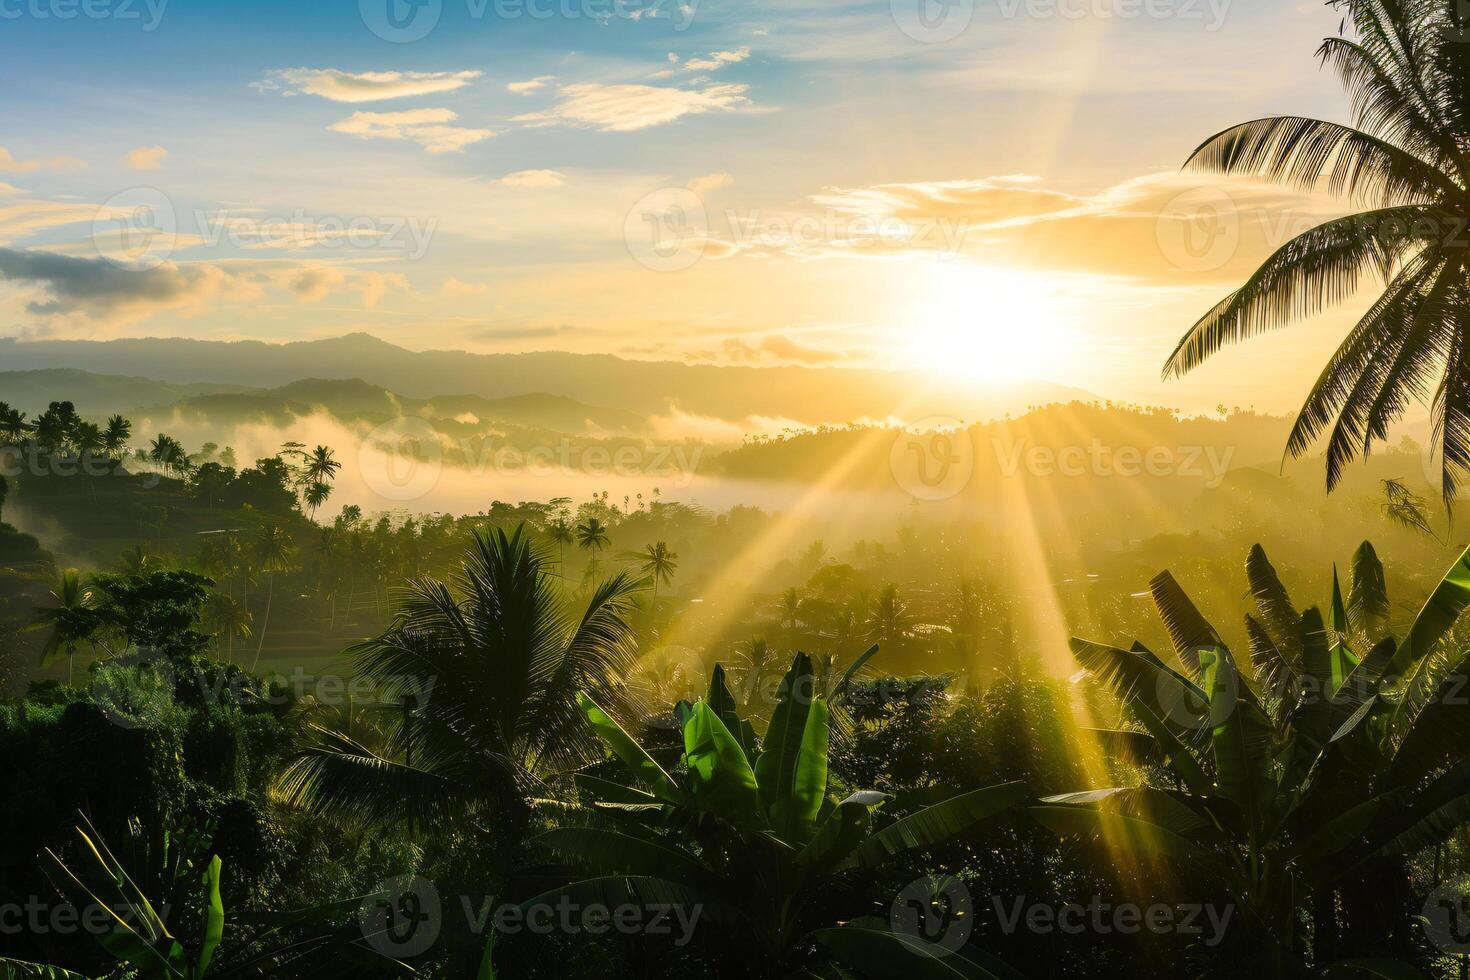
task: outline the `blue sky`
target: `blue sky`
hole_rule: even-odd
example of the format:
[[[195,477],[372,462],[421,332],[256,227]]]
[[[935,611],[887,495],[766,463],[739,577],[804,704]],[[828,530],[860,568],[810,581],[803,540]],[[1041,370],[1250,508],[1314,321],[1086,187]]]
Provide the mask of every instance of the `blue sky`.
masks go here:
[[[1177,172],[1191,148],[1224,125],[1276,111],[1342,117],[1345,104],[1312,52],[1338,20],[1322,4],[1239,0],[956,0],[939,0],[650,3],[651,16],[596,0],[555,0],[574,16],[505,16],[469,0],[439,0],[437,26],[413,43],[386,42],[367,26],[399,0],[227,3],[181,0],[91,0],[93,10],[137,16],[58,19],[74,0],[0,0],[0,335],[75,337],[162,335],[283,340],[364,330],[405,346],[513,350],[556,348],[726,363],[887,364],[973,372],[977,382],[1027,370],[1040,337],[1049,376],[1119,397],[1166,398],[1156,368],[1177,336],[1292,224],[1332,213],[1333,203]],[[1235,212],[1230,254],[1203,261],[1173,255],[1166,239],[1221,193]],[[111,229],[151,200],[171,210],[168,245],[140,256],[119,247]],[[1274,408],[1293,400],[1269,369],[1242,382],[1237,364],[1197,388]],[[1281,357],[1314,356],[1342,325],[1331,318],[1280,343]],[[964,28],[952,37],[913,37],[918,12]],[[676,235],[673,255],[640,240],[642,232]]]

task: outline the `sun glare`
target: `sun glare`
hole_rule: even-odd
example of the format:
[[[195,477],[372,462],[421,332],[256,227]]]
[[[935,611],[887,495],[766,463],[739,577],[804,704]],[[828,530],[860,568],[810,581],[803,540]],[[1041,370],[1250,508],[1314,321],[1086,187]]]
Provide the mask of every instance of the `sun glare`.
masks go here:
[[[917,367],[950,377],[989,382],[1007,381],[1054,374],[1067,357],[1068,318],[1065,304],[1054,283],[1042,275],[1020,270],[945,262],[933,265],[921,280],[922,293],[914,298],[906,316],[899,318],[905,328],[910,361]]]

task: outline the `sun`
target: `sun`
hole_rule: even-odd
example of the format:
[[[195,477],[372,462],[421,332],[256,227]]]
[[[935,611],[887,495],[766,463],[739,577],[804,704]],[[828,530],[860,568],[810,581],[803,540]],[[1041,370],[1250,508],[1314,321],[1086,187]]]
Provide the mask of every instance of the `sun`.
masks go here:
[[[1070,347],[1068,304],[1049,277],[1024,270],[959,263],[951,260],[933,263],[904,288],[919,291],[901,317],[908,362],[918,368],[953,378],[990,382],[1007,381],[1054,375],[1065,361]]]

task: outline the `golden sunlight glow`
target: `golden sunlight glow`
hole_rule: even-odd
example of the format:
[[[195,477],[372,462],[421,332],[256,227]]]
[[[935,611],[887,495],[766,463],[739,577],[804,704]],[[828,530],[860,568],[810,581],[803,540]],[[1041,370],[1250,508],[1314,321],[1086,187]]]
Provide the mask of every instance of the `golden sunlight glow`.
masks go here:
[[[1053,376],[1066,361],[1070,349],[1067,308],[1052,278],[1019,269],[977,266],[953,261],[936,261],[929,266],[917,281],[919,291],[901,322],[905,325],[907,359],[917,367],[944,375],[979,381],[1005,381],[1038,375]]]

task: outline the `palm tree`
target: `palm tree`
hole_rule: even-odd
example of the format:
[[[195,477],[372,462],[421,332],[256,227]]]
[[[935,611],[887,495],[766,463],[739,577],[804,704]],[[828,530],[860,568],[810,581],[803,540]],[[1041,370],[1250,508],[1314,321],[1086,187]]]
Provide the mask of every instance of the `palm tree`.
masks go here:
[[[1184,375],[1226,345],[1311,315],[1354,294],[1369,274],[1382,276],[1386,287],[1325,366],[1293,425],[1286,451],[1298,458],[1331,426],[1326,468],[1328,490],[1336,486],[1347,462],[1382,439],[1410,402],[1435,389],[1433,411],[1444,501],[1451,502],[1459,473],[1470,468],[1470,244],[1464,232],[1470,209],[1470,51],[1455,3],[1439,0],[1333,0],[1346,13],[1342,35],[1325,39],[1318,54],[1339,73],[1352,98],[1353,127],[1297,116],[1268,117],[1237,125],[1205,141],[1187,164],[1222,173],[1261,177],[1307,189],[1321,186],[1354,198],[1370,210],[1317,225],[1279,249],[1245,284],[1209,311],[1182,339],[1164,367],[1165,377]]]
[[[148,451],[148,459],[161,467],[165,472],[170,473],[181,471],[186,465],[186,454],[180,442],[172,437],[160,433],[153,441]]]
[[[233,658],[234,643],[237,636],[247,640],[252,634],[251,623],[252,617],[243,604],[224,592],[212,592],[204,607],[204,621],[216,639],[217,650],[224,645],[227,657]]]
[[[268,574],[268,593],[252,669],[256,668],[262,652],[273,602],[274,584],[276,573],[290,568],[294,545],[287,530],[279,524],[266,524],[261,530],[254,547],[254,564],[257,569]]]
[[[127,444],[131,438],[132,423],[121,415],[112,415],[108,420],[103,436],[103,447],[113,458],[120,459],[125,454]]]
[[[333,489],[328,483],[317,481],[308,485],[302,495],[310,510],[310,515],[313,520],[317,510],[330,496]]]
[[[306,475],[311,482],[331,483],[343,465],[336,460],[333,450],[324,445],[318,445],[306,458]]]
[[[572,543],[574,539],[573,529],[571,523],[562,517],[548,524],[547,531],[548,535],[558,548],[559,565],[564,576],[565,573],[565,545]]]
[[[591,517],[578,524],[576,532],[579,547],[584,550],[601,551],[609,547],[609,539],[606,527],[600,519]]]
[[[508,833],[526,816],[524,793],[536,787],[542,762],[564,770],[598,757],[596,736],[577,707],[577,693],[588,689],[620,706],[619,681],[634,663],[635,641],[629,619],[639,583],[623,572],[599,584],[584,609],[571,609],[560,582],[536,548],[524,524],[509,533],[501,529],[477,532],[461,569],[451,581],[419,580],[405,588],[397,618],[383,634],[350,650],[364,675],[380,680],[388,696],[403,703],[403,718],[388,752],[380,755],[343,735],[317,729],[320,745],[305,750],[284,773],[280,787],[287,799],[323,816],[386,823],[402,819],[452,823],[476,812],[503,818]]]
[[[890,583],[882,588],[877,598],[873,599],[869,608],[868,623],[871,637],[889,649],[900,648],[908,637],[913,620],[908,611],[908,603],[900,597],[897,587]]]
[[[13,408],[6,403],[0,401],[0,432],[9,443],[18,443],[30,429],[25,420],[26,414]]]
[[[653,596],[656,602],[660,582],[667,584],[671,583],[673,574],[678,568],[678,555],[670,551],[666,543],[661,541],[647,546],[643,552],[629,552],[624,557],[636,564],[642,574],[653,582]]]
[[[42,651],[41,666],[46,667],[62,654],[66,655],[68,667],[68,686],[72,684],[74,654],[84,641],[90,641],[95,634],[100,622],[94,609],[96,596],[91,586],[85,583],[77,569],[66,569],[56,587],[50,594],[56,605],[38,610],[37,619],[30,629],[50,628]]]

